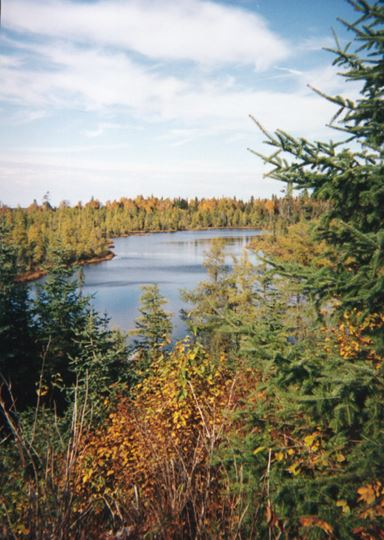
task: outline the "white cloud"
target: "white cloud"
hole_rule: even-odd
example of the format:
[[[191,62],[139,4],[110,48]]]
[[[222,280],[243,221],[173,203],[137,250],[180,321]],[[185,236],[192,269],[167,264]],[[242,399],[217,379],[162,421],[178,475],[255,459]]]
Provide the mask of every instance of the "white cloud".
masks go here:
[[[12,68],[19,67],[21,64],[21,60],[16,57],[3,54],[1,55],[0,56],[0,65],[4,68]]]
[[[343,93],[350,91],[355,92],[357,86],[352,87],[346,86],[345,81],[338,73],[337,68],[331,65],[324,67],[316,67],[301,74],[301,83],[313,86],[326,93],[338,92],[339,91]]]
[[[303,71],[291,68],[275,66],[275,68],[276,70],[284,72],[290,75],[295,75],[295,76],[304,74],[303,73]]]
[[[131,60],[126,54],[59,44],[31,46],[35,53],[45,58],[47,68],[36,71],[26,66],[17,69],[5,67],[1,70],[3,83],[0,88],[0,99],[10,100],[40,108],[54,107],[87,110],[102,110],[125,109],[142,121],[179,121],[182,127],[212,129],[228,131],[246,129],[247,116],[250,112],[271,128],[283,127],[288,130],[300,130],[305,133],[317,130],[329,120],[334,111],[333,106],[307,88],[306,84],[310,82],[327,91],[340,87],[340,80],[332,67],[301,73],[297,77],[297,86],[289,92],[282,90],[259,90],[237,85],[231,79],[231,84],[223,84],[221,78],[197,77],[192,75],[183,79],[161,74]],[[99,136],[108,126],[88,127],[88,136]]]
[[[124,53],[110,53],[95,49],[86,49],[56,44],[43,46],[30,46],[28,50],[37,52],[49,64],[37,70],[26,65],[16,69],[5,66],[1,69],[2,83],[0,90],[0,99],[9,100],[36,106],[44,104],[58,107],[91,109],[116,105],[131,107],[139,113],[143,109],[148,110],[156,108],[155,100],[171,99],[175,93],[181,91],[185,86],[184,82],[174,77],[157,75],[147,68],[133,62]],[[153,107],[149,106],[153,101]]]
[[[308,89],[306,85],[310,83],[326,92],[342,91],[341,79],[331,67],[303,71],[292,67],[277,66],[283,77],[291,77],[290,90],[275,85],[267,90],[257,89],[260,75],[253,73],[254,87],[251,80],[242,86],[238,73],[215,74],[188,69],[179,75],[168,65],[153,65],[131,56],[121,49],[105,47],[108,42],[140,50],[153,47],[153,56],[168,58],[172,54],[198,61],[205,61],[199,51],[202,46],[214,59],[216,46],[233,47],[232,53],[217,56],[215,61],[228,60],[250,62],[255,57],[269,66],[275,49],[270,40],[281,45],[282,41],[268,31],[261,18],[241,9],[199,0],[125,0],[101,0],[87,4],[60,0],[44,0],[32,3],[26,0],[14,0],[5,11],[5,27],[52,36],[68,37],[69,41],[25,41],[25,35],[20,39],[7,39],[7,45],[18,49],[18,57],[3,55],[0,98],[41,110],[51,108],[106,112],[114,120],[114,114],[129,113],[142,122],[177,122],[179,128],[193,130],[171,144],[184,145],[200,136],[202,130],[207,134],[246,131],[247,115],[251,113],[272,130],[278,127],[305,134],[317,133],[332,116],[334,107]],[[97,121],[81,130],[86,137],[101,137],[110,126],[104,122]],[[165,52],[169,40],[174,40],[169,52]],[[232,37],[232,24],[239,33]],[[145,46],[139,47],[140,40],[148,40]],[[262,32],[258,40],[257,28]]]
[[[325,48],[331,48],[335,46],[335,41],[333,37],[328,35],[326,36],[315,36],[306,38],[299,43],[296,48],[297,52],[299,53],[303,51],[318,51]]]
[[[270,31],[259,16],[239,8],[201,0],[100,0],[84,3],[66,0],[13,0],[4,7],[4,32],[0,39],[6,46],[0,57],[0,95],[5,113],[2,129],[7,159],[0,162],[1,199],[12,202],[23,197],[25,202],[50,190],[56,199],[87,199],[93,194],[103,199],[141,193],[148,194],[193,196],[271,194],[271,182],[254,185],[265,169],[261,162],[247,155],[245,148],[251,146],[260,149],[262,137],[247,116],[251,113],[269,130],[281,128],[297,135],[323,138],[325,125],[336,108],[307,88],[308,83],[328,93],[343,93],[345,86],[333,67],[306,69],[298,61],[299,47],[285,42]],[[19,128],[22,140],[32,142],[12,145]],[[8,141],[7,126],[14,137]],[[45,116],[44,125],[36,120]]]
[[[89,138],[96,138],[102,135],[107,131],[112,130],[117,130],[128,129],[132,126],[126,126],[122,124],[118,123],[110,122],[101,122],[94,127],[89,129],[85,129],[83,132],[84,135]]]
[[[67,0],[41,0],[35,3],[28,0],[14,0],[6,4],[4,11],[4,27],[21,32],[29,32],[42,35],[129,49],[153,59],[172,60],[185,60],[210,65],[233,63],[240,64],[252,64],[259,70],[266,69],[275,62],[286,57],[288,53],[288,45],[278,36],[271,31],[262,17],[239,8],[221,5],[211,1],[191,0],[101,0],[87,4],[82,4]]]
[[[48,112],[44,110],[35,109],[37,110],[32,109],[26,110],[21,110],[16,112],[12,119],[14,124],[19,125],[27,124],[46,117]]]
[[[98,126],[93,129],[87,129],[83,132],[85,136],[90,138],[94,138],[98,137],[104,133],[106,128],[105,127],[103,124],[99,124]]]

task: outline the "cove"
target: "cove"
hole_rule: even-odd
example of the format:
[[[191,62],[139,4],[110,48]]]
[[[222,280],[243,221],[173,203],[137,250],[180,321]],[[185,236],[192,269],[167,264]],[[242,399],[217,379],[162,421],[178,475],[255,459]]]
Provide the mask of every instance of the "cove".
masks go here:
[[[94,296],[92,302],[98,312],[107,314],[110,318],[110,326],[126,331],[134,328],[134,322],[138,314],[142,285],[157,283],[161,293],[169,302],[164,308],[173,313],[174,338],[178,339],[185,334],[185,327],[179,316],[180,309],[187,306],[180,300],[180,289],[193,289],[198,283],[207,278],[203,262],[213,239],[222,237],[225,243],[226,263],[230,265],[232,260],[231,255],[240,256],[253,236],[260,234],[260,230],[250,229],[210,229],[201,231],[185,231],[166,233],[151,233],[114,239],[114,251],[116,256],[111,260],[84,267],[84,293]]]

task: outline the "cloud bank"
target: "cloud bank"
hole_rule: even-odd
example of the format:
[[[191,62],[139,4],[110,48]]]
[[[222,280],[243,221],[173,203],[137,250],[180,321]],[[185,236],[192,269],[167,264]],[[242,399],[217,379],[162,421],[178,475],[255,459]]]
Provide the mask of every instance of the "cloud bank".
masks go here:
[[[16,31],[69,39],[73,41],[100,44],[131,50],[147,57],[162,60],[185,60],[202,64],[212,65],[232,63],[253,65],[259,70],[265,69],[287,56],[287,46],[283,40],[269,29],[266,22],[261,17],[233,6],[225,6],[214,2],[194,0],[127,0],[123,1],[111,0],[103,0],[88,4],[84,4],[61,0],[41,0],[35,3],[28,0],[18,0],[8,4],[4,16],[4,23],[6,27]]]

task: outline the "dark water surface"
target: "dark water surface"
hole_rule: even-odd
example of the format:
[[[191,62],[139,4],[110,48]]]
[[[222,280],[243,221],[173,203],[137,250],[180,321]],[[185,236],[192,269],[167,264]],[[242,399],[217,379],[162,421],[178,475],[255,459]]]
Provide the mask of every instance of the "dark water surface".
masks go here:
[[[214,238],[224,238],[228,264],[232,263],[231,255],[240,256],[251,238],[260,232],[256,230],[243,230],[239,229],[219,230],[187,231],[171,233],[159,233],[131,236],[114,240],[116,257],[112,260],[84,267],[84,293],[94,295],[93,304],[99,312],[108,314],[111,319],[111,326],[126,330],[134,328],[134,321],[137,316],[142,285],[157,283],[161,293],[169,302],[164,308],[174,313],[175,337],[179,339],[184,333],[184,326],[179,317],[179,310],[186,305],[180,300],[180,289],[193,289],[198,283],[206,278],[206,271],[202,264]]]

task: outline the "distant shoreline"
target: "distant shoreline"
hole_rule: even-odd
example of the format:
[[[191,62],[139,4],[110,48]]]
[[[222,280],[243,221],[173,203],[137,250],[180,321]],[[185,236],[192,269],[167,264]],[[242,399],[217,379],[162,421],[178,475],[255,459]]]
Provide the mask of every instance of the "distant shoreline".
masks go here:
[[[26,272],[21,274],[16,278],[16,282],[21,283],[29,282],[37,280],[47,275],[48,271],[40,269],[35,269],[37,270]],[[90,264],[96,264],[113,259],[116,256],[115,253],[109,250],[108,253],[98,256],[87,259],[82,259],[74,262],[73,264],[82,266]]]
[[[211,227],[188,229],[172,229],[148,231],[133,231],[129,233],[120,235],[115,237],[111,237],[109,247],[114,247],[113,242],[114,239],[151,234],[186,232],[217,230],[262,230],[254,226],[233,226],[231,227]],[[47,275],[48,271],[41,269],[36,269],[36,270],[25,272],[17,276],[16,282],[21,283],[25,283],[35,281]],[[82,266],[90,264],[96,264],[110,260],[112,260],[116,255],[113,251],[109,250],[106,254],[76,261],[73,262],[74,265],[80,265]]]
[[[126,238],[130,236],[139,235],[156,234],[165,233],[188,232],[202,231],[217,230],[256,230],[260,231],[263,230],[259,227],[253,226],[233,226],[229,227],[221,226],[216,226],[212,227],[195,228],[181,229],[173,229],[146,231],[133,231],[129,233],[111,237],[112,241],[119,238]]]

